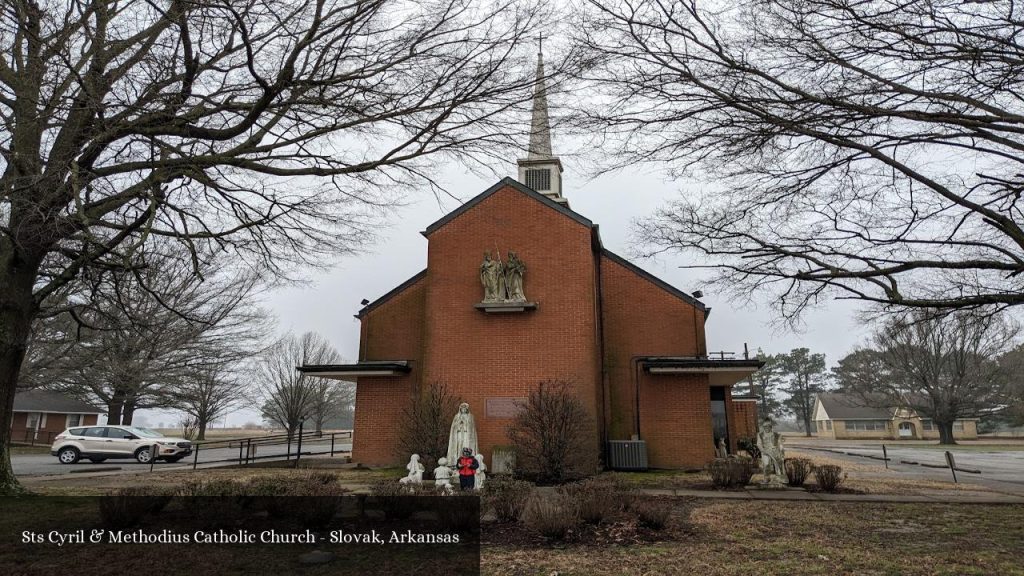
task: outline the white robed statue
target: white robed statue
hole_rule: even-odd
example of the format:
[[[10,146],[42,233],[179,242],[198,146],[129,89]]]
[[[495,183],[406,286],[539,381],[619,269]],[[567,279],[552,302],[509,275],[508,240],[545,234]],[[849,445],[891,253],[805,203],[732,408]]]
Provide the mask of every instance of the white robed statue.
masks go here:
[[[449,463],[457,462],[464,448],[469,448],[473,454],[479,453],[477,434],[473,416],[470,412],[468,403],[462,403],[459,408],[458,412],[453,419],[450,431],[447,455],[447,459]]]

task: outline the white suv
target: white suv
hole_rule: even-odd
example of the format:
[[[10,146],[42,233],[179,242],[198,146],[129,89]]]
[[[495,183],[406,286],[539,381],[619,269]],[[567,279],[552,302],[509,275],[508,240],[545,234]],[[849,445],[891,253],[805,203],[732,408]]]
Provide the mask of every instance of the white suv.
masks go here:
[[[56,437],[51,447],[51,455],[56,456],[62,464],[75,464],[82,458],[86,458],[95,463],[100,463],[107,459],[134,458],[141,463],[151,463],[151,448],[155,445],[159,445],[159,452],[155,457],[170,462],[176,462],[192,453],[192,443],[186,439],[166,437],[154,431],[130,426],[116,426],[110,425],[69,428]]]

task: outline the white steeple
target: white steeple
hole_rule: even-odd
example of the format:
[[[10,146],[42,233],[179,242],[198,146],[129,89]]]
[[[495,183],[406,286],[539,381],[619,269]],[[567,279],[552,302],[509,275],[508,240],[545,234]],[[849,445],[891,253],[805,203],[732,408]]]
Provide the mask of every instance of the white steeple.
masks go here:
[[[539,38],[538,56],[528,152],[526,158],[518,160],[518,178],[520,182],[560,203],[568,203],[562,195],[562,166],[560,160],[552,154],[551,137],[546,92],[546,87],[542,51],[542,38]]]

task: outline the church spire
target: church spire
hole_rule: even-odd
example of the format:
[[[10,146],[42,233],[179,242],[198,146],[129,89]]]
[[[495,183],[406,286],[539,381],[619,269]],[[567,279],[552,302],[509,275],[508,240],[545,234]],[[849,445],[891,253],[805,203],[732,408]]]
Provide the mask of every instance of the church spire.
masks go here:
[[[529,160],[547,159],[552,156],[551,140],[547,101],[542,48],[542,35],[538,40],[538,47],[535,88],[532,111],[528,156]]]
[[[520,182],[562,204],[567,202],[561,192],[561,180],[562,166],[560,160],[552,153],[551,135],[548,112],[546,77],[544,70],[541,35],[538,39],[538,48],[536,74],[527,157],[518,161]]]

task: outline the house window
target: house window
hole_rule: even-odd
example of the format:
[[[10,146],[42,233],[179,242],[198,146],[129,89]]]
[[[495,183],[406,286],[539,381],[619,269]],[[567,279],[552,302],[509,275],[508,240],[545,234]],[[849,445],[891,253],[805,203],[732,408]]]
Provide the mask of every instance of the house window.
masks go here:
[[[935,428],[932,420],[928,419],[922,419],[921,424],[922,422],[922,429],[925,431],[933,431]]]
[[[82,414],[68,414],[66,421],[66,428],[78,426],[82,424],[81,419],[82,421]]]
[[[26,428],[29,429],[35,430],[39,428],[40,420],[40,413],[30,413],[27,415]]]
[[[825,421],[826,425],[826,429],[830,431],[832,430],[832,422],[831,420],[827,420]]]
[[[847,430],[866,431],[883,431],[887,429],[888,422],[884,420],[849,420],[845,422]]]
[[[963,421],[955,421],[953,424],[953,430],[957,432],[963,432],[964,430],[964,425]]]
[[[551,169],[527,169],[525,172],[525,184],[532,189],[539,191],[547,191],[551,190]]]

